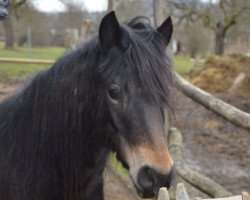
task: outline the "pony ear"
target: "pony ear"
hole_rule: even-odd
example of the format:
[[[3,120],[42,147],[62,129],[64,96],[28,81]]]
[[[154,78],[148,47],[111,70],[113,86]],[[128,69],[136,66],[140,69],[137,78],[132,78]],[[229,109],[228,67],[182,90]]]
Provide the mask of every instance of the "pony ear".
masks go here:
[[[99,32],[99,38],[101,45],[107,48],[110,48],[116,45],[120,42],[122,33],[121,32],[121,28],[117,19],[114,11],[111,11],[111,12],[105,15],[102,20],[100,25]]]
[[[171,38],[173,31],[173,26],[171,17],[168,17],[157,29],[157,30],[163,38],[166,45],[168,45],[171,39]]]

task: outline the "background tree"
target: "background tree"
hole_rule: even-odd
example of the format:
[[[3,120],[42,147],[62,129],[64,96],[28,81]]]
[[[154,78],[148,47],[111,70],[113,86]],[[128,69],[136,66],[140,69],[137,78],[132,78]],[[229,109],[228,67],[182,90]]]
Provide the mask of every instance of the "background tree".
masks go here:
[[[16,18],[18,19],[13,20],[13,26],[15,42],[19,45],[17,46],[22,46],[26,44],[27,40],[27,29],[31,27],[32,37],[32,45],[37,46],[44,46],[44,45],[48,46],[50,45],[51,37],[51,30],[54,26],[53,21],[53,16],[52,16],[48,13],[44,13],[39,11],[35,8],[33,4],[29,3],[24,5],[18,10],[17,15],[21,15],[21,17]]]
[[[115,5],[114,5],[118,19],[122,22],[137,16],[152,16],[152,5],[151,1],[141,0],[116,0]]]
[[[115,0],[108,0],[108,5],[107,12],[112,12],[110,11],[114,10],[114,6]]]
[[[180,22],[184,20],[190,22],[194,22],[201,21],[204,27],[211,29],[214,33],[215,37],[215,55],[222,55],[224,51],[224,44],[226,36],[230,28],[231,28],[238,23],[245,12],[250,9],[250,1],[238,0],[221,0],[215,1],[211,0],[206,2],[199,0],[168,0],[168,5],[172,12],[174,16],[178,18]]]
[[[61,20],[63,21],[66,28],[75,28],[79,30],[80,30],[82,25],[85,14],[84,9],[85,11],[85,7],[82,0],[59,0],[64,4],[65,8],[65,11],[62,19]]]
[[[14,41],[13,24],[13,18],[16,17],[20,17],[17,12],[18,12],[18,8],[19,9],[24,5],[28,3],[28,0],[12,0],[12,1],[9,7],[8,6],[9,17],[4,20],[3,21],[3,27],[5,31],[5,49],[14,49]]]
[[[163,21],[163,13],[162,0],[153,0],[154,17],[154,21],[155,27],[159,27]]]
[[[194,24],[189,24],[191,25],[186,24],[184,27],[186,28],[184,30],[185,38],[184,42],[188,52],[191,58],[196,58],[197,56],[197,54],[202,55],[204,55],[207,50],[208,52],[209,46],[209,39],[210,39],[207,33],[209,34],[210,31],[208,30],[209,32],[202,30],[201,29],[202,26],[198,23]],[[198,33],[200,34],[197,34]]]

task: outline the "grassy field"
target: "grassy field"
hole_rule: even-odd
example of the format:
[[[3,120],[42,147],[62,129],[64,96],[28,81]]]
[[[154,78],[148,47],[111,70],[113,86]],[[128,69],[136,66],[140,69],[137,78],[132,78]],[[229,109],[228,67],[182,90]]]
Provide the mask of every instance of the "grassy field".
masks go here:
[[[49,66],[40,65],[36,64],[20,64],[4,63],[0,63],[0,81],[3,82],[3,81],[18,82],[23,80],[28,76],[32,74],[37,72],[42,69]],[[60,47],[33,47],[32,50],[32,58],[35,59],[56,59],[65,52],[65,49]],[[14,51],[12,50],[4,50],[4,46],[3,42],[0,42],[0,57],[17,58],[29,58],[28,48],[24,47],[16,47]],[[173,60],[174,69],[178,72],[178,73],[183,74],[187,73],[192,67],[192,63],[191,63],[189,58],[188,57],[180,56],[175,56]]]
[[[23,80],[28,76],[37,72],[44,68],[48,67],[50,66],[46,66],[39,64],[22,64],[4,63],[0,63],[0,82],[6,82],[4,81],[15,82],[19,82]],[[37,47],[32,49],[32,58],[35,59],[56,59],[61,55],[62,55],[65,50],[64,48],[56,47]],[[15,50],[4,50],[3,48],[4,44],[0,41],[0,57],[15,58],[31,58],[27,55],[29,55],[28,50],[26,47],[16,47]]]
[[[184,75],[190,71],[193,67],[193,65],[190,58],[189,57],[177,55],[178,56],[174,56],[173,60],[173,64],[175,71],[181,74],[182,75]]]
[[[29,57],[29,51],[27,47],[15,47],[15,50],[4,50],[4,43],[2,42],[0,42],[0,57],[19,58],[24,58],[43,59],[55,59],[59,57],[65,50],[64,48],[58,47],[33,47],[32,50],[32,57]]]

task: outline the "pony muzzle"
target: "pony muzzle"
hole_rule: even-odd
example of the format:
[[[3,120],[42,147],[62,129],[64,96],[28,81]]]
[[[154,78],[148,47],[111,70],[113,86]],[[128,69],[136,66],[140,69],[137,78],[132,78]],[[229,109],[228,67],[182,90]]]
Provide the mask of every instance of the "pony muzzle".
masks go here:
[[[138,146],[140,147],[130,148],[126,148],[125,154],[126,160],[129,166],[130,175],[133,182],[136,188],[138,195],[143,198],[150,198],[155,197],[158,193],[160,187],[165,187],[169,188],[175,174],[175,169],[174,165],[173,160],[170,155],[166,146],[164,148],[158,149],[148,145]]]
[[[156,197],[159,191],[159,188],[163,187],[167,187],[169,189],[173,178],[175,174],[175,167],[173,166],[169,172],[165,174],[158,173],[155,169],[151,168],[148,166],[143,166],[139,171],[137,177],[137,182],[140,187],[138,189],[137,187],[137,192],[141,198],[149,198]]]

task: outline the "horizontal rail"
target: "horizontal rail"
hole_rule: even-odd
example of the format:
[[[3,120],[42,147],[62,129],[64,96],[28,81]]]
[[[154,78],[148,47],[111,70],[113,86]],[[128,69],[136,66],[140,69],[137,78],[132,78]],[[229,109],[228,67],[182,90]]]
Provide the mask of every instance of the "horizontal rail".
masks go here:
[[[237,126],[241,127],[245,129],[250,130],[250,114],[240,110],[233,106],[228,104],[195,86],[191,84],[185,80],[179,75],[176,72],[174,75],[175,80],[175,84],[178,90],[198,103],[208,109],[211,110]]]
[[[9,63],[13,63],[28,64],[41,64],[50,65],[54,63],[55,62],[54,60],[50,60],[36,59],[31,59],[15,58],[7,58],[1,57],[0,60],[0,62]]]
[[[193,170],[183,163],[182,165],[178,165],[177,167],[177,171],[178,175],[196,188],[205,193],[208,194],[213,197],[225,197],[232,196],[232,193],[228,192],[225,188],[217,183],[211,179],[201,174],[194,170]]]
[[[240,195],[234,196],[230,196],[222,198],[221,198],[203,199],[199,197],[195,198],[192,199],[195,200],[250,200],[250,197],[248,192],[242,192],[242,194]],[[190,200],[189,194],[188,194],[185,187],[185,184],[181,183],[179,183],[178,185],[177,183],[175,198],[177,200]],[[167,188],[163,187],[164,188],[160,188],[158,195],[158,196],[157,200],[170,200],[169,196],[169,192],[168,192]]]

